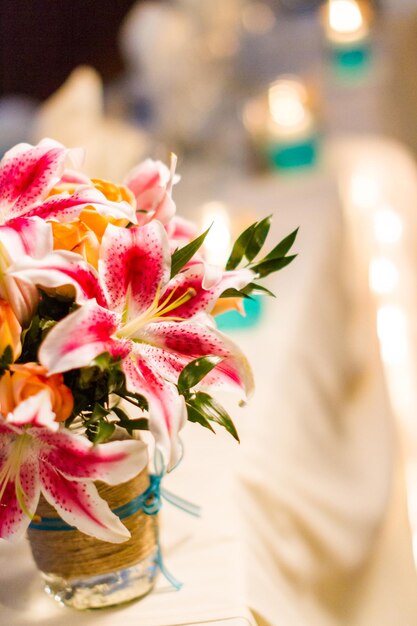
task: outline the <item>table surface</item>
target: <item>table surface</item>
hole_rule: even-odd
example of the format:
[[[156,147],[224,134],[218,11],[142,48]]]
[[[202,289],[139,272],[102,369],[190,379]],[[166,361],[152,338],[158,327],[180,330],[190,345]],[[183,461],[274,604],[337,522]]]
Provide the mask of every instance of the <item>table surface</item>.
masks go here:
[[[180,592],[173,591],[160,576],[155,592],[138,602],[121,608],[79,614],[58,605],[44,594],[26,542],[13,546],[0,541],[0,622],[6,626],[30,626],[41,621],[44,626],[71,626],[75,618],[78,625],[173,626],[205,624],[281,626],[325,626],[339,624],[313,601],[313,581],[326,579],[326,569],[350,573],[365,557],[375,524],[383,509],[389,476],[389,456],[385,447],[389,436],[383,394],[366,392],[355,413],[339,406],[346,379],[346,326],[344,292],[339,290],[342,280],[343,219],[334,176],[324,160],[316,170],[301,172],[296,176],[234,179],[223,172],[209,176],[198,167],[186,173],[176,196],[185,214],[197,216],[196,205],[211,199],[228,201],[237,220],[252,211],[254,218],[274,213],[272,241],[301,225],[296,248],[301,254],[294,263],[269,282],[279,297],[265,301],[261,326],[232,334],[252,362],[258,389],[247,407],[238,410],[236,399],[223,398],[238,428],[242,443],[240,447],[225,433],[212,434],[194,424],[188,424],[182,434],[186,453],[183,462],[165,481],[166,488],[203,507],[202,519],[194,519],[165,503],[161,517],[161,532],[165,565],[184,585]],[[379,382],[378,374],[370,376],[371,382]]]
[[[166,504],[163,509],[161,530],[166,566],[184,585],[180,592],[173,591],[161,576],[154,592],[136,604],[97,613],[76,613],[77,624],[96,624],[114,626],[117,614],[117,623],[147,626],[173,626],[183,624],[202,624],[255,625],[255,620],[249,608],[245,586],[245,566],[239,515],[235,503],[235,470],[243,460],[238,444],[223,431],[214,436],[197,425],[188,424],[183,433],[185,457],[179,468],[166,478],[165,487],[203,507],[202,519],[194,519]],[[74,612],[57,605],[42,592],[40,580],[30,557],[27,542],[13,545],[0,542],[0,596],[2,623],[12,626],[29,626],[41,620],[45,626],[70,626],[74,618]],[[284,183],[274,178],[267,178],[259,183],[254,181],[253,197],[245,204],[257,215],[275,211],[276,204],[283,207],[275,218],[274,237],[283,236],[302,222],[305,226],[301,247],[305,248],[306,238],[311,240],[315,249],[320,239],[327,234],[317,232],[318,238],[308,235],[310,228],[317,220],[312,211],[322,210],[329,187],[328,177],[319,171],[304,176],[305,185],[310,189],[310,202],[318,206],[307,205],[295,179]],[[237,338],[253,363],[256,377],[262,377],[264,364],[257,348],[257,336],[264,347],[269,338],[278,336],[274,323],[275,300],[265,303],[264,326],[259,328],[239,333]],[[240,432],[244,435],[246,420],[255,418],[257,402],[256,395],[253,401],[245,410],[238,409],[236,399],[225,398],[225,402],[234,416]],[[277,600],[286,614],[287,599],[277,590]],[[294,278],[304,271],[302,266],[294,264],[289,270]],[[209,180],[206,190],[208,199],[212,193]],[[257,196],[263,188],[262,198]],[[225,196],[229,193],[223,186]],[[201,200],[207,199],[201,194]]]

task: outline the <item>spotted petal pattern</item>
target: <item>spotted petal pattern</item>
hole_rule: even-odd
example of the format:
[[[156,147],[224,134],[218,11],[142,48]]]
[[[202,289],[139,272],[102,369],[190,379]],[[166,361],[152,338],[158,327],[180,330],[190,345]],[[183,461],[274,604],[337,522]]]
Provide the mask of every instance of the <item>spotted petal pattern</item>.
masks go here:
[[[209,280],[206,279],[210,269],[206,267],[201,263],[193,265],[183,272],[176,275],[169,283],[160,298],[165,299],[169,294],[175,291],[175,297],[178,298],[182,295],[191,290],[196,294],[183,304],[175,308],[175,316],[185,319],[190,318],[202,312],[210,313],[221,294],[229,288],[241,289],[252,281],[255,275],[251,270],[246,269],[228,272],[224,272],[215,267],[216,273],[211,275]]]
[[[129,390],[142,394],[149,402],[149,428],[155,438],[157,447],[161,453],[169,472],[175,466],[181,456],[182,452],[178,433],[186,422],[186,410],[183,396],[179,396],[176,386],[167,381],[150,366],[148,361],[141,356],[139,351],[133,350],[132,354],[123,361],[123,368],[126,378],[126,385]]]
[[[26,255],[11,265],[7,271],[7,275],[30,285],[35,285],[45,288],[54,288],[69,285],[74,288],[77,303],[83,303],[95,297],[100,304],[104,304],[104,296],[95,269],[81,258],[78,254],[66,251],[57,251],[49,254],[38,260]]]
[[[121,313],[126,309],[127,317],[131,319],[140,315],[151,306],[161,285],[166,283],[169,277],[170,269],[170,257],[167,236],[165,231],[159,222],[153,221],[145,226],[127,229],[109,225],[103,237],[99,262],[99,271],[103,284],[108,307]]]
[[[27,211],[25,216],[38,216],[45,220],[57,220],[65,222],[72,220],[77,217],[84,208],[89,207],[93,207],[100,215],[109,215],[117,219],[126,219],[136,224],[136,215],[131,205],[126,201],[115,202],[108,200],[98,189],[91,187],[81,187],[71,195],[66,192],[52,196],[39,205]]]
[[[176,207],[171,195],[172,186],[180,179],[175,174],[176,159],[173,155],[171,171],[166,165],[159,161],[154,161],[150,159],[146,160],[129,173],[124,182],[127,187],[132,191],[136,199],[136,208],[138,213],[139,223],[143,224],[152,219],[156,219],[167,225],[175,214]]]
[[[113,485],[129,480],[139,473],[147,464],[147,447],[140,441],[115,442],[94,446],[83,437],[60,428],[55,422],[48,393],[44,391],[26,399],[6,418],[0,415],[0,537],[11,540],[19,539],[27,528],[36,509],[40,494],[55,508],[64,521],[86,533],[104,541],[119,543],[129,538],[130,533],[99,495],[93,481],[98,479]]]
[[[68,151],[63,145],[49,139],[41,141],[36,147],[28,144],[19,144],[7,152],[0,163],[0,187],[1,191],[0,210],[3,220],[15,218],[26,214],[29,209],[43,200],[51,189],[59,180],[64,170],[64,164]]]
[[[9,302],[17,318],[22,325],[27,325],[30,320],[38,301],[38,293],[35,286],[9,274],[10,266],[16,261],[29,254],[34,259],[38,259],[52,249],[52,237],[50,225],[37,218],[17,218],[0,227],[0,298]]]
[[[79,309],[65,318],[50,331],[46,339],[41,346],[39,353],[39,360],[48,370],[50,374],[71,370],[89,365],[96,356],[108,351],[114,358],[123,357],[129,353],[130,349],[128,342],[122,339],[118,339],[112,336],[120,324],[120,316],[98,305],[94,299],[85,304]]]
[[[207,324],[197,323],[191,320],[182,322],[162,322],[150,324],[144,330],[140,341],[136,346],[136,350],[166,379],[176,383],[180,372],[190,361],[201,356],[212,355],[223,357],[222,362],[204,378],[204,387],[222,388],[244,393],[245,397],[249,397],[253,391],[254,385],[252,371],[246,358],[236,344],[225,335]]]

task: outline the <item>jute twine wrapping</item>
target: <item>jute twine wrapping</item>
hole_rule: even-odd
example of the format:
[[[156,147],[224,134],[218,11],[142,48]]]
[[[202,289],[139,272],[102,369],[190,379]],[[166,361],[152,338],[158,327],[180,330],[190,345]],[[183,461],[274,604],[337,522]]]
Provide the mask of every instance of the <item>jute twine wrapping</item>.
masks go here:
[[[109,573],[134,565],[151,554],[156,545],[156,516],[150,516],[140,510],[122,521],[131,533],[131,538],[124,543],[116,544],[100,541],[77,530],[54,531],[50,530],[40,530],[29,528],[28,535],[33,556],[37,566],[42,572],[59,576],[67,579],[85,577]],[[110,486],[100,482],[96,483],[99,493],[109,504],[110,508],[114,509],[129,502],[134,498],[145,491],[150,484],[146,468],[140,474],[130,481],[114,486]],[[59,519],[57,512],[41,497],[37,510],[38,516]]]

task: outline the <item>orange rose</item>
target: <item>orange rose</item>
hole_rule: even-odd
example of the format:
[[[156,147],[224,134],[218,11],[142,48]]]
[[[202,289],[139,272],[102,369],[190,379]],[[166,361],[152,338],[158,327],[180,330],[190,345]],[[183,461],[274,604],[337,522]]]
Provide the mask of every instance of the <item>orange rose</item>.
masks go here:
[[[21,335],[22,329],[10,305],[6,301],[0,300],[0,357],[9,345],[12,350],[13,361],[21,354]]]
[[[55,250],[66,250],[78,253],[88,262],[96,268],[98,265],[99,248],[101,239],[97,235],[89,226],[79,219],[74,221],[65,223],[55,222],[51,222]]]
[[[15,364],[10,367],[10,371],[6,371],[0,381],[0,409],[2,414],[6,414],[14,410],[19,403],[43,390],[47,390],[50,394],[52,409],[56,416],[56,421],[60,422],[66,420],[71,414],[73,407],[73,398],[70,389],[64,384],[62,374],[55,374],[48,377],[46,368],[36,363],[26,363],[24,364]]]
[[[104,194],[107,199],[115,202],[126,201],[130,204],[135,208],[136,206],[136,201],[134,196],[132,192],[128,188],[123,185],[117,185],[111,182],[105,180],[99,179],[92,179],[92,182],[95,187]]]
[[[127,226],[129,220],[100,215],[93,207],[88,206],[81,211],[77,219],[67,223],[51,222],[55,250],[68,250],[79,254],[88,262],[97,269],[98,263],[99,249],[102,237],[109,223],[122,227]],[[136,201],[131,191],[123,185],[119,185],[99,179],[91,180],[92,185],[105,195],[108,200],[116,202],[126,201],[135,207]],[[49,195],[55,195],[64,191],[74,193],[79,185],[72,183],[62,183],[52,189]]]
[[[238,297],[231,297],[227,298],[219,298],[214,307],[210,315],[216,316],[220,314],[224,313],[228,311],[235,310],[241,314],[244,315],[243,299]]]

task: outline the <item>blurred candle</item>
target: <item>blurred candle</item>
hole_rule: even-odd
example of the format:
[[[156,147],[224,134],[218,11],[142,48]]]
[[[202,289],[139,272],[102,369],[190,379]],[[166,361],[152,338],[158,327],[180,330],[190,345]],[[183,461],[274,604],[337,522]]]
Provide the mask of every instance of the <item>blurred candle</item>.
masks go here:
[[[376,293],[381,294],[387,294],[393,291],[397,286],[399,279],[399,274],[397,268],[391,260],[383,257],[379,257],[372,260],[370,264],[369,277],[370,288]]]
[[[367,12],[364,4],[355,0],[328,0],[324,10],[324,26],[327,40],[330,47],[332,61],[337,69],[346,69],[350,70],[361,69],[365,66],[369,58],[369,6]]]
[[[381,243],[386,243],[390,244],[397,243],[401,238],[403,229],[403,225],[401,219],[397,213],[387,206],[376,211],[374,215],[374,230],[376,239]]]
[[[404,311],[396,305],[385,305],[380,307],[377,313],[377,330],[378,338],[380,342],[382,359],[388,364],[399,364],[406,358],[407,354],[408,341],[407,320]]]
[[[210,229],[205,239],[204,245],[207,261],[211,264],[224,267],[231,250],[231,241],[232,243],[230,218],[225,205],[219,202],[212,202],[205,204],[202,210],[202,222],[203,230]]]
[[[297,168],[303,166],[310,166],[315,162],[317,150],[317,140],[314,116],[310,107],[308,91],[303,83],[296,78],[286,77],[278,80],[269,87],[267,97],[268,106],[265,133],[265,144],[268,161],[273,168],[282,169]]]

